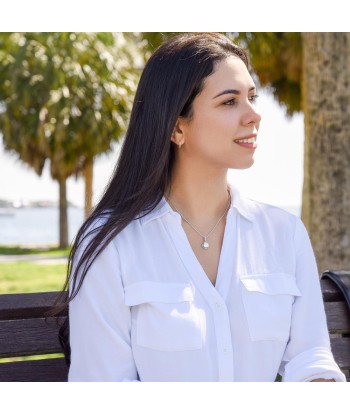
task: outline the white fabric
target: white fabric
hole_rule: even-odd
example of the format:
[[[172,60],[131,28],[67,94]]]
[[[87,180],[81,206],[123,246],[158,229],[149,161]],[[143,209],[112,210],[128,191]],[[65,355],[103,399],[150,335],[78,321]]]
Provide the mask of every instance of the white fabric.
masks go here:
[[[86,277],[81,290],[70,306],[70,322],[72,361],[69,373],[69,381],[273,381],[279,371],[283,381],[308,381],[319,377],[345,381],[345,377],[335,363],[331,351],[317,268],[307,232],[299,218],[279,208],[244,198],[231,185],[232,205],[228,213],[216,284],[212,285],[193,252],[181,224],[181,216],[173,211],[164,198],[151,213],[130,223],[107,247],[94,262]]]

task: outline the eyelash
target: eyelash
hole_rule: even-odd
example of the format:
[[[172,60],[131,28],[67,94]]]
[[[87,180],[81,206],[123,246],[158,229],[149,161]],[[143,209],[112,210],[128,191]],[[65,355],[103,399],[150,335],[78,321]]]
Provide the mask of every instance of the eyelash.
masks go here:
[[[238,102],[236,98],[233,98],[229,100],[224,102],[223,104],[228,106],[232,106],[237,104]],[[254,104],[259,96],[258,95],[254,95],[249,97],[250,102]]]

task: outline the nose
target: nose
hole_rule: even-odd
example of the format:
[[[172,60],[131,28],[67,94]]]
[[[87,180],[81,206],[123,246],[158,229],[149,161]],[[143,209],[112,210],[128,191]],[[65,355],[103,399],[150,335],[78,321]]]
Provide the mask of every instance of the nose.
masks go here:
[[[242,120],[244,125],[255,125],[259,126],[261,119],[261,115],[257,110],[255,106],[255,105],[248,101],[247,104],[246,110],[243,116],[243,120]]]

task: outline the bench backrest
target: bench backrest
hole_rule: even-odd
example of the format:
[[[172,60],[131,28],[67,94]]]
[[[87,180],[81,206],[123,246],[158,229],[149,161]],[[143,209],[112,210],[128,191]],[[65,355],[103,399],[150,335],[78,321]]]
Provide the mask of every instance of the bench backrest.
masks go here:
[[[5,294],[0,296],[0,358],[13,358],[27,356],[38,356],[39,360],[33,360],[15,361],[4,363],[0,363],[0,381],[21,381],[32,382],[43,381],[47,382],[52,381],[62,382],[67,380],[67,367],[63,357],[50,358],[46,357],[40,359],[38,355],[51,355],[63,352],[58,339],[59,320],[65,317],[46,317],[47,313],[57,297],[58,292],[49,292],[47,293],[19,294]]]
[[[347,381],[350,381],[350,311],[344,297],[336,285],[330,280],[326,279],[322,279],[321,284],[325,308],[333,355],[340,368],[344,373],[347,378]]]

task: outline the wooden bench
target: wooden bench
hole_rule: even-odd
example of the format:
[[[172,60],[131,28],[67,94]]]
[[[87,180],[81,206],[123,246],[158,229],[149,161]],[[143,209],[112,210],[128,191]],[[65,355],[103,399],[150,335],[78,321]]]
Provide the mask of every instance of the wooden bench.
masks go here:
[[[58,353],[62,354],[62,349],[58,338],[59,322],[64,316],[47,318],[47,313],[57,297],[58,292],[47,292],[45,293],[21,294],[6,294],[0,295],[0,358],[10,358],[28,356],[49,355],[37,360],[27,360],[2,363],[0,360],[0,381],[49,382],[66,382],[68,371],[64,357],[57,357],[49,358],[49,356]]]
[[[334,282],[328,279],[321,279],[321,284],[327,320],[331,343],[332,351],[335,359],[340,368],[346,376],[348,382],[350,382],[350,311],[343,295]],[[349,274],[350,270],[345,273]]]
[[[59,293],[53,292],[47,293],[21,294],[6,294],[0,295],[0,358],[11,358],[21,356],[46,355],[63,353],[58,338],[58,320],[65,316],[46,318],[46,314]],[[331,281],[323,280],[321,282],[331,340],[332,348],[335,359],[350,382],[350,313],[339,290]],[[38,360],[14,361],[0,364],[0,381],[62,382],[67,381],[67,367],[63,357],[49,358],[45,357]]]

